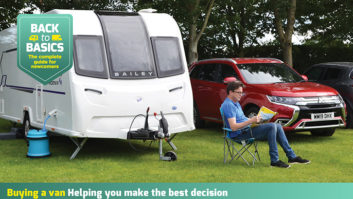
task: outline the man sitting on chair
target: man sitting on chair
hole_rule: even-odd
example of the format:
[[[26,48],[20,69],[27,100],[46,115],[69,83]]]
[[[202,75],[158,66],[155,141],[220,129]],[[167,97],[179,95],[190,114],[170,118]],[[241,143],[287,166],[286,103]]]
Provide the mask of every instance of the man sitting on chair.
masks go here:
[[[232,81],[227,86],[227,97],[224,101],[221,107],[224,113],[225,121],[229,128],[233,130],[230,134],[230,138],[241,139],[246,139],[251,138],[251,134],[249,130],[242,131],[238,130],[255,123],[259,123],[261,120],[261,116],[254,116],[251,118],[247,118],[244,114],[239,102],[242,96],[244,86],[242,82],[238,81]],[[283,129],[281,125],[277,123],[264,123],[266,124],[261,124],[251,129],[254,138],[261,140],[268,140],[269,147],[269,151],[271,162],[271,166],[279,167],[284,168],[288,168],[291,166],[279,160],[278,150],[276,141],[277,143],[277,140],[285,152],[288,159],[288,163],[294,164],[295,163],[307,164],[311,161],[301,158],[300,156],[296,156],[289,144]]]

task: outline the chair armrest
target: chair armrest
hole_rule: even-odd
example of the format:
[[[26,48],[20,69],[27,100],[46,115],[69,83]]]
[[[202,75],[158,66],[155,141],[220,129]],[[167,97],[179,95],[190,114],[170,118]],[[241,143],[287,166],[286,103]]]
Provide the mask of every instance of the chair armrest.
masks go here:
[[[238,131],[243,131],[251,128],[250,127],[249,125],[244,127],[240,129],[235,130],[237,131],[240,130]],[[234,131],[233,130],[229,128],[225,128],[224,126],[223,130],[230,132]]]
[[[223,130],[230,132],[232,132],[232,129],[228,128],[223,128]]]
[[[243,127],[243,128],[237,130],[243,131],[251,128],[249,124],[248,126]]]

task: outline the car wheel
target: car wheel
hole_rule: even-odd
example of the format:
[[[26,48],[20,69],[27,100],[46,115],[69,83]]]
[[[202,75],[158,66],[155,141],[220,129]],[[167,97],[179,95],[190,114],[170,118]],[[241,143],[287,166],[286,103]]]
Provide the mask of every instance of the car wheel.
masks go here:
[[[193,109],[194,115],[194,124],[196,128],[203,128],[205,125],[205,121],[200,118],[200,114],[196,104],[194,104],[194,111]]]
[[[347,105],[347,117],[346,124],[346,128],[353,128],[353,110],[349,107]]]
[[[30,124],[30,119],[28,113],[25,113],[25,114],[22,127],[23,129],[23,134],[25,138],[25,140],[27,136],[29,131],[32,127]]]
[[[259,107],[256,106],[252,106],[246,110],[245,109],[245,113],[246,117],[250,118],[257,115],[259,111]]]
[[[330,128],[326,129],[321,129],[313,130],[311,131],[311,135],[316,136],[332,136],[334,133],[335,132],[335,128]]]

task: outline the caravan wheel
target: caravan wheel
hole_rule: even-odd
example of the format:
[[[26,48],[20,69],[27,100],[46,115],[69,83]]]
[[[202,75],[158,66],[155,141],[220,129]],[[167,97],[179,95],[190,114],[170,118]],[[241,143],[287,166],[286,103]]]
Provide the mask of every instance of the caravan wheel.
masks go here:
[[[30,129],[32,128],[30,124],[30,121],[28,113],[26,113],[24,118],[23,125],[23,133],[25,137],[26,138]]]

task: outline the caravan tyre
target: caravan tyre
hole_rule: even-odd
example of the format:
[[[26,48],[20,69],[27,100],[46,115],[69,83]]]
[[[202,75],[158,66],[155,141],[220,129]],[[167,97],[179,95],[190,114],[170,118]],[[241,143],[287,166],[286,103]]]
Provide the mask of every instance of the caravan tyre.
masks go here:
[[[23,133],[25,137],[26,138],[30,129],[32,128],[30,124],[30,121],[28,113],[26,113],[23,121]]]

